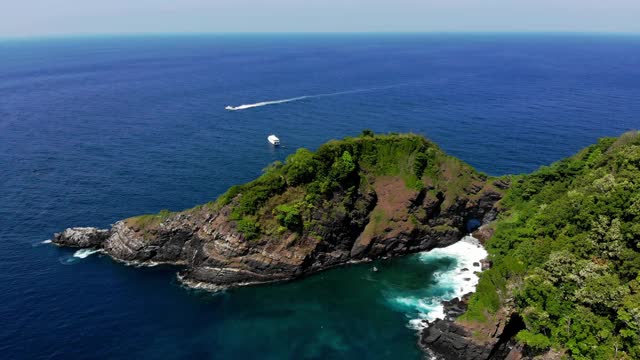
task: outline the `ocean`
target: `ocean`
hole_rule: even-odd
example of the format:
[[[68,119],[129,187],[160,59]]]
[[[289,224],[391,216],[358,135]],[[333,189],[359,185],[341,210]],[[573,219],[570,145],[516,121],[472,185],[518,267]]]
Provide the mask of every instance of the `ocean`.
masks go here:
[[[422,319],[437,315],[439,300],[460,293],[460,279],[455,276],[476,249],[464,247],[376,262],[376,273],[366,264],[336,268],[298,281],[237,289],[215,294],[185,289],[176,280],[174,267],[135,268],[116,263],[107,257],[43,244],[53,233],[72,226],[106,227],[122,218],[166,209],[179,210],[215,199],[230,186],[256,178],[271,161],[282,160],[300,146],[312,149],[331,139],[357,135],[363,130],[422,133],[447,151],[490,175],[529,172],[572,154],[603,136],[615,136],[640,126],[640,36],[581,34],[380,34],[358,35],[249,34],[245,35],[178,35],[16,39],[0,40],[0,317],[0,353],[3,359],[256,359],[421,359],[415,328]],[[276,133],[283,146],[274,149],[265,138]]]

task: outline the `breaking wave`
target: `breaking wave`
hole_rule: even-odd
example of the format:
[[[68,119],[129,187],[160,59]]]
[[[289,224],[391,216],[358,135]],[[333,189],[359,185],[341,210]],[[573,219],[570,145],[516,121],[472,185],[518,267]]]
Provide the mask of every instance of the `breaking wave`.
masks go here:
[[[100,250],[90,249],[79,249],[81,250],[77,250],[73,255],[73,257],[79,258],[82,259],[86,258],[92,254],[100,252]]]
[[[438,318],[442,319],[445,315],[442,301],[460,298],[467,293],[475,291],[479,278],[474,272],[481,271],[480,261],[487,257],[487,253],[478,240],[469,235],[457,242],[447,247],[434,249],[428,252],[418,254],[420,261],[430,263],[445,258],[455,258],[455,266],[434,274],[435,282],[430,286],[435,290],[431,296],[407,295],[397,295],[389,299],[393,305],[401,307],[410,315],[409,327],[416,329],[421,329],[426,325],[424,320],[433,321]]]
[[[88,257],[93,254],[101,252],[101,250],[89,249],[79,249],[72,254],[74,255],[66,255],[59,258],[59,262],[63,265],[73,265]]]
[[[49,240],[39,241],[31,244],[31,246],[35,248],[36,247],[42,246],[47,244],[51,244],[52,242],[52,240],[48,239]]]

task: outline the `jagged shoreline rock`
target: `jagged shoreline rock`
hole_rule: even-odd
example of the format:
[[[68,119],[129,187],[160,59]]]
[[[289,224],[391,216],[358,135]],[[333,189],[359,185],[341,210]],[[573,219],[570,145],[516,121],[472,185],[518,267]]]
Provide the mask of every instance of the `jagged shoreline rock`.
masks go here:
[[[522,350],[515,341],[514,337],[518,331],[524,329],[524,323],[518,314],[505,312],[500,318],[487,329],[477,329],[473,326],[449,319],[437,319],[420,333],[419,345],[441,359],[452,360],[465,359],[469,360],[510,359],[522,359]],[[478,334],[485,331],[482,335]]]
[[[118,221],[109,229],[85,227],[70,228],[54,235],[52,241],[55,245],[67,247],[100,249],[115,260],[128,264],[147,265],[165,264],[186,266],[178,275],[178,279],[187,286],[200,289],[217,290],[233,287],[289,280],[345,264],[403,255],[451,245],[460,239],[464,233],[464,217],[472,215],[455,214],[457,228],[430,229],[425,231],[400,232],[393,237],[373,239],[364,249],[353,250],[360,246],[361,233],[354,237],[344,237],[334,243],[324,243],[312,238],[297,239],[295,244],[280,244],[276,248],[268,241],[247,242],[228,219],[228,209],[222,209],[218,214],[208,214],[203,210],[168,218],[150,233],[146,233],[124,220]],[[486,209],[471,208],[474,215],[490,211],[498,199],[494,193],[489,193],[495,201],[489,202]],[[444,212],[446,217],[454,215]]]
[[[100,229],[92,227],[75,227],[65,229],[63,232],[54,234],[52,242],[60,246],[83,248],[101,247],[102,243],[110,236],[110,231],[105,229]]]
[[[448,301],[443,301],[445,318],[436,320],[430,323],[420,332],[418,344],[428,353],[437,359],[451,360],[466,359],[470,360],[511,359],[522,359],[522,349],[518,347],[514,339],[515,334],[524,328],[524,324],[519,315],[507,308],[503,308],[497,315],[495,319],[482,326],[476,323],[473,324],[455,320],[466,311],[468,302],[473,293],[467,293],[460,299],[456,298]]]
[[[248,241],[232,225],[227,207],[213,214],[205,209],[183,213],[167,218],[151,230],[138,228],[126,220],[117,221],[109,230],[86,227],[70,228],[54,235],[52,242],[59,246],[100,249],[117,261],[141,265],[150,264],[166,264],[187,266],[179,275],[179,279],[187,286],[212,290],[292,279],[344,264],[402,255],[450,245],[460,239],[464,233],[464,219],[473,216],[482,216],[492,211],[499,198],[496,193],[488,192],[487,197],[493,201],[483,201],[485,208],[475,207],[463,207],[459,212],[443,211],[433,219],[434,223],[446,221],[458,227],[430,228],[423,231],[412,230],[407,232],[399,232],[392,237],[374,238],[363,248],[359,241],[363,235],[342,236],[333,242],[323,242],[311,237],[284,239],[284,243],[275,244],[269,240],[257,241]],[[452,206],[460,208],[459,203]]]

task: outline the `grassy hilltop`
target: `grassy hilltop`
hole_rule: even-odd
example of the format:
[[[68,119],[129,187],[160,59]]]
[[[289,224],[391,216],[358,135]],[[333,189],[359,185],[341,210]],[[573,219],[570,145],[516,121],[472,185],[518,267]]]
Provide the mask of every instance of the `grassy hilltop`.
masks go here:
[[[189,210],[218,212],[224,209],[229,212],[228,218],[247,241],[260,241],[292,235],[316,238],[318,242],[332,237],[327,226],[341,226],[355,238],[362,229],[364,238],[389,237],[389,233],[429,231],[431,227],[438,231],[455,230],[461,225],[448,222],[428,223],[439,213],[456,205],[462,199],[476,202],[490,190],[501,191],[486,181],[492,180],[456,158],[446,155],[438,146],[421,136],[413,134],[397,134],[377,135],[365,130],[361,136],[329,141],[314,152],[301,148],[283,162],[275,162],[265,169],[263,175],[251,182],[232,187],[215,201]],[[164,211],[158,214],[140,216],[126,220],[135,228],[151,229],[176,213]],[[351,223],[336,224],[335,219],[351,218]],[[438,208],[423,207],[421,203],[425,200]]]
[[[322,146],[314,153],[306,149],[300,149],[288,157],[285,162],[272,164],[260,178],[247,184],[232,187],[211,206],[218,207],[233,203],[232,219],[238,220],[239,229],[249,238],[255,238],[262,234],[272,235],[288,231],[303,232],[314,228],[314,214],[320,207],[329,210],[327,205],[333,206],[330,212],[323,212],[323,216],[330,217],[332,212],[349,212],[367,204],[358,200],[364,194],[373,194],[376,181],[386,177],[393,178],[398,191],[418,192],[428,187],[434,198],[439,190],[445,190],[448,194],[447,199],[454,199],[464,192],[464,188],[482,176],[460,161],[444,154],[436,145],[417,135],[409,134],[375,135],[366,131],[363,136],[328,142]],[[391,220],[381,208],[372,214],[376,226],[380,232]],[[415,225],[419,225],[418,219],[426,214],[415,213],[409,218]],[[377,229],[369,229],[374,233]]]

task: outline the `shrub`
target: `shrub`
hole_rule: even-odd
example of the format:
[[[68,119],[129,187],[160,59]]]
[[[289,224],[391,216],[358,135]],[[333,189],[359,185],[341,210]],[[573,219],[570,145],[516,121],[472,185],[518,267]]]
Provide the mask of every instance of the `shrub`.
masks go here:
[[[299,230],[302,224],[302,220],[300,212],[300,204],[282,204],[278,205],[274,211],[276,218],[281,225],[291,230]]]
[[[294,186],[300,184],[308,183],[313,180],[316,174],[317,162],[313,157],[313,152],[303,148],[296,151],[296,152],[288,157],[284,169],[288,184]]]
[[[246,217],[241,219],[237,223],[237,228],[245,237],[248,240],[254,239],[258,237],[260,233],[260,227],[255,220],[250,218]]]
[[[366,129],[362,131],[362,137],[374,137],[374,133],[373,131],[369,129]]]
[[[551,344],[549,338],[548,338],[542,334],[535,334],[531,332],[526,330],[522,330],[517,334],[516,339],[537,351],[545,350],[549,348]]]
[[[339,182],[344,180],[350,176],[354,171],[356,169],[356,165],[349,151],[344,151],[341,157],[337,159],[333,164],[331,172],[331,179]]]

